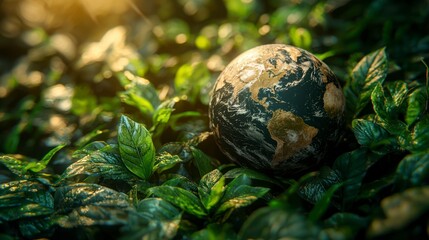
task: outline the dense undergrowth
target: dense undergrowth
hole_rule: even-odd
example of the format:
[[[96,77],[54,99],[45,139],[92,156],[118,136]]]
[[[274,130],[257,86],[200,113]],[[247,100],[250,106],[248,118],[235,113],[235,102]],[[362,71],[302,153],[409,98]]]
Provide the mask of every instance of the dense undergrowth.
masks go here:
[[[429,117],[428,109],[429,1],[240,1],[189,0],[175,1],[94,1],[93,5],[78,0],[60,4],[53,1],[1,1],[0,56],[0,239],[64,238],[77,239],[332,239],[426,239],[429,235]],[[232,164],[219,151],[208,128],[207,106],[212,86],[223,67],[238,54],[252,47],[267,43],[286,43],[309,50],[325,61],[341,79],[346,100],[345,127],[341,140],[329,153],[320,169],[299,177],[271,176]]]

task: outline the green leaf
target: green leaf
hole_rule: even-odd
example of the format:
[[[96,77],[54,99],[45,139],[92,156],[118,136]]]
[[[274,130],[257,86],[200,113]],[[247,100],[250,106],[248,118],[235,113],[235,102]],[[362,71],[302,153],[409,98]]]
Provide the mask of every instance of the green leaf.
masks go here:
[[[395,231],[397,231],[404,228],[415,220],[429,211],[429,201],[426,200],[429,198],[429,186],[424,186],[422,187],[410,188],[400,193],[395,194],[385,198],[381,202],[381,206],[386,217],[384,218],[378,218],[374,219],[368,229],[368,233],[369,237],[376,237]]]
[[[216,212],[216,216],[217,215],[221,214],[228,210],[232,210],[250,205],[252,203],[266,194],[270,190],[267,188],[250,186],[250,179],[245,175],[241,175],[236,178],[227,185],[224,191],[224,195],[220,201],[220,205]]]
[[[415,153],[420,152],[424,152],[428,150],[429,142],[429,115],[425,115],[421,120],[416,123],[413,130],[411,134],[411,140],[410,145],[407,149]]]
[[[269,183],[270,183],[279,187],[284,188],[284,186],[281,182],[262,173],[256,170],[251,169],[247,168],[233,168],[224,174],[225,179],[226,178],[235,178],[239,176],[244,174],[251,179],[263,181]]]
[[[54,232],[55,220],[56,219],[51,216],[47,216],[49,217],[37,218],[33,218],[25,219],[19,222],[19,228],[21,233],[25,238],[30,239],[34,239],[39,238],[43,236],[51,235]]]
[[[303,198],[313,204],[317,204],[326,194],[328,189],[330,189],[334,184],[340,183],[341,179],[338,175],[338,172],[333,170],[328,167],[322,167],[319,172],[303,181],[300,185],[298,192],[299,196]]]
[[[54,199],[49,191],[49,187],[39,182],[23,180],[0,184],[0,223],[24,218],[51,215],[54,211]]]
[[[166,186],[156,186],[158,187],[153,187],[148,190],[149,195],[154,195],[163,199],[169,202],[183,210],[188,213],[197,217],[205,217],[207,214],[204,209],[204,208],[199,199],[199,198],[192,193],[187,190],[178,187]]]
[[[319,239],[320,229],[306,218],[305,216],[293,211],[286,211],[286,210],[269,207],[261,208],[253,212],[250,216],[244,223],[239,232],[240,239],[298,239],[302,240],[309,239],[307,240]]]
[[[178,187],[189,191],[193,193],[197,194],[198,190],[198,186],[196,183],[185,177],[177,174],[178,175],[173,175],[172,178],[164,182],[163,185],[168,186]]]
[[[426,95],[426,91],[424,86],[421,86],[413,91],[409,96],[407,100],[408,100],[408,106],[406,110],[405,121],[408,125],[411,125],[417,121],[424,113],[426,109],[426,103],[428,100]]]
[[[57,188],[55,195],[55,207],[57,212],[63,215],[56,221],[60,226],[66,228],[73,228],[81,226],[108,225],[124,225],[128,223],[131,209],[130,203],[127,195],[116,191],[109,188],[94,184],[78,183]]]
[[[15,158],[15,157],[7,155],[4,155],[0,156],[0,163],[2,164],[9,169],[12,173],[17,175],[19,176],[23,174],[23,170],[28,163],[28,161],[23,160]]]
[[[195,103],[200,92],[203,87],[209,83],[210,79],[210,74],[207,68],[204,63],[193,64],[185,64],[180,67],[177,72],[175,77],[174,84],[178,96],[183,95],[187,96],[187,100],[191,102],[191,103]]]
[[[391,134],[378,124],[372,121],[367,120],[363,119],[355,119],[352,123],[352,129],[355,136],[359,144],[363,146],[367,147],[373,151],[380,154],[385,154],[392,151],[397,150],[399,148],[396,137],[392,136]]]
[[[409,155],[404,158],[399,164],[396,171],[396,176],[398,180],[406,186],[421,186],[429,184],[429,152],[423,152]]]
[[[174,167],[177,164],[183,162],[183,160],[177,155],[172,155],[168,153],[164,153],[160,155],[155,157],[155,164],[152,171],[160,173]]]
[[[205,209],[209,210],[219,202],[223,195],[225,182],[225,178],[220,171],[216,169],[203,176],[199,184],[198,189],[198,193],[201,201],[205,208]]]
[[[343,208],[347,206],[354,201],[360,190],[361,184],[362,186],[362,181],[366,173],[367,168],[373,164],[377,159],[378,161],[379,156],[368,153],[367,149],[359,148],[359,149],[343,154],[336,159],[333,165],[333,170],[337,172],[338,175],[341,179],[344,184],[342,190],[341,189],[343,200]]]
[[[394,106],[399,109],[401,108],[407,97],[408,91],[407,83],[406,83],[403,81],[395,81],[393,82],[387,82],[387,84],[385,85],[392,99]]]
[[[320,199],[315,205],[310,212],[308,218],[312,221],[316,221],[320,219],[326,211],[329,206],[331,203],[332,198],[333,198],[336,191],[341,187],[342,187],[343,183],[338,183],[333,185],[332,185],[323,195]]]
[[[118,147],[114,145],[106,145],[100,149],[92,152],[83,157],[69,166],[67,168],[62,175],[62,179],[69,178],[80,175],[100,176],[106,179],[125,180],[133,179],[135,175],[132,174],[127,168],[121,158]]]
[[[119,151],[123,161],[126,167],[133,173],[143,179],[147,179],[151,176],[154,164],[155,156],[155,149],[149,132],[143,125],[138,123],[123,115],[122,115],[120,119],[118,130],[118,135]]]
[[[359,231],[360,231],[367,227],[368,223],[368,219],[357,215],[352,213],[342,212],[333,214],[330,218],[325,221],[325,227],[323,231],[327,236],[328,234],[328,239],[355,239]]]
[[[29,170],[33,172],[39,172],[44,169],[45,169],[48,164],[54,155],[56,153],[60,150],[66,146],[66,144],[61,144],[48,152],[39,162],[31,162],[26,165],[24,169],[23,168],[24,173]]]
[[[232,226],[228,224],[209,224],[207,227],[199,231],[192,234],[191,237],[192,240],[216,240],[220,239],[225,240],[237,240],[238,238]]]
[[[203,176],[215,169],[215,167],[213,163],[214,160],[199,149],[195,147],[190,147],[191,150],[193,158],[193,162],[197,168],[200,174],[200,176]]]
[[[368,103],[370,99],[371,94],[376,85],[383,83],[386,77],[388,69],[388,63],[385,51],[385,48],[381,48],[367,55],[359,61],[352,71],[352,77],[351,82],[346,83],[345,89],[346,105],[350,112],[354,114],[354,117],[358,116],[359,114]]]
[[[180,99],[176,97],[176,98],[169,99],[161,103],[155,111],[152,118],[153,125],[150,130],[150,131],[155,139],[156,138],[161,135],[170,119],[172,113],[175,109],[174,108],[175,105]]]
[[[173,239],[179,229],[179,225],[182,214],[178,209],[168,202],[162,199],[158,198],[146,198],[138,203],[137,207],[137,211],[141,217],[145,220],[142,224],[137,224],[130,229],[124,229],[125,233],[124,239]]]

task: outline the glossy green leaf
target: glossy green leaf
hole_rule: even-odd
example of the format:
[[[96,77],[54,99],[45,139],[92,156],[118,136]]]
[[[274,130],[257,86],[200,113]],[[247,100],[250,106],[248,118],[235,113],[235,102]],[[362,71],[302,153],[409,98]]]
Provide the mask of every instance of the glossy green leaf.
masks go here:
[[[193,193],[197,194],[198,190],[198,185],[194,182],[187,178],[181,175],[172,175],[172,178],[164,182],[163,185],[166,186],[178,187],[189,191]]]
[[[172,168],[179,163],[183,162],[183,160],[177,155],[172,155],[168,153],[164,153],[155,157],[155,164],[152,171],[160,173],[169,169]]]
[[[132,229],[123,229],[127,232],[124,236],[125,239],[172,239],[176,234],[179,228],[179,224],[181,219],[182,213],[178,209],[168,202],[162,199],[158,198],[146,198],[139,202],[137,206],[137,211],[140,217],[144,219],[143,223],[132,227]]]
[[[216,169],[203,176],[200,181],[198,188],[198,193],[201,201],[205,208],[205,209],[209,210],[219,202],[223,195],[225,182],[225,178],[220,171]]]
[[[148,194],[159,197],[169,202],[183,210],[188,213],[197,217],[203,217],[207,215],[202,204],[197,196],[187,190],[178,187],[166,186],[156,186],[158,187],[153,187],[148,190]]]
[[[272,184],[283,188],[285,186],[281,184],[281,182],[263,173],[259,171],[247,168],[233,168],[224,174],[225,179],[226,178],[235,178],[239,176],[244,174],[251,179],[263,181]]]
[[[176,103],[181,99],[178,98],[174,98],[165,101],[161,103],[155,111],[152,118],[153,125],[150,130],[152,133],[154,137],[158,137],[164,130],[166,126],[169,121],[173,111],[175,110],[174,107]]]
[[[250,216],[244,223],[239,232],[240,239],[297,239],[307,240],[318,239],[320,231],[319,227],[308,221],[305,216],[293,211],[288,211],[281,209],[266,207],[265,208],[261,208],[253,212]]]
[[[0,184],[0,223],[29,217],[46,216],[54,212],[54,199],[49,190],[49,187],[39,182],[24,180],[19,180],[6,183]]]
[[[3,155],[1,156],[0,157],[0,163],[6,167],[13,173],[17,175],[21,175],[23,174],[23,170],[27,164],[29,162],[22,159],[18,159],[15,157],[7,155]]]
[[[355,117],[359,115],[359,114],[368,103],[370,100],[371,94],[376,85],[383,83],[386,77],[388,68],[388,63],[385,51],[385,48],[381,48],[367,55],[359,61],[359,63],[353,68],[351,81],[346,84],[344,91],[345,91],[346,103],[347,109],[354,114]]]
[[[317,204],[327,193],[328,189],[329,189],[334,185],[340,183],[341,179],[337,172],[327,167],[322,167],[315,175],[308,178],[301,183],[299,187],[298,194],[303,198],[313,204]]]
[[[133,173],[143,179],[147,179],[151,176],[154,164],[155,154],[155,149],[149,132],[142,124],[138,123],[123,115],[122,115],[120,119],[118,130],[118,135],[119,151],[122,159],[126,167]]]
[[[393,82],[387,82],[385,85],[386,88],[392,98],[393,103],[398,109],[401,108],[407,97],[408,91],[407,83],[406,83],[403,81],[395,81]]]
[[[406,186],[420,186],[429,184],[429,152],[418,153],[409,155],[404,158],[399,164],[396,171],[397,179]]]
[[[220,214],[228,210],[232,210],[250,205],[259,198],[265,195],[269,190],[268,188],[250,186],[250,180],[247,176],[243,174],[233,180],[225,187],[224,194],[220,201],[221,203],[215,214]]]
[[[411,125],[417,121],[422,115],[425,111],[426,107],[426,103],[428,100],[426,94],[425,87],[422,86],[412,91],[408,98],[408,106],[406,110],[405,120],[408,125]]]
[[[55,208],[57,212],[64,215],[56,221],[61,227],[68,228],[72,228],[80,226],[109,225],[120,225],[127,224],[129,215],[131,208],[129,200],[127,195],[116,191],[112,189],[95,184],[78,183],[57,188],[55,195]]]
[[[60,150],[66,146],[66,144],[61,144],[48,152],[40,161],[36,162],[31,162],[26,165],[24,169],[23,168],[24,173],[29,170],[33,172],[39,172],[44,169],[45,169],[48,164],[54,155],[56,153]]]
[[[133,179],[135,175],[132,174],[127,168],[121,158],[118,147],[114,145],[107,145],[99,149],[91,152],[85,156],[68,166],[64,172],[61,178],[69,178],[80,175],[100,176],[106,179],[125,180]]]
[[[373,151],[377,153],[384,154],[398,149],[399,147],[397,142],[396,137],[393,136],[382,127],[378,124],[372,121],[367,120],[363,119],[355,119],[352,123],[352,129],[355,136],[359,144],[369,148]]]
[[[213,165],[214,160],[199,149],[195,147],[190,147],[191,150],[193,158],[193,162],[194,164],[197,168],[200,174],[200,176],[203,176],[215,169],[214,163]]]
[[[410,224],[421,216],[429,211],[429,201],[426,200],[429,198],[429,189],[428,185],[423,187],[409,188],[403,192],[392,195],[385,198],[381,201],[381,206],[385,215],[385,218],[378,218],[374,219],[369,227],[368,232],[369,237],[376,237],[405,228],[409,224]]]

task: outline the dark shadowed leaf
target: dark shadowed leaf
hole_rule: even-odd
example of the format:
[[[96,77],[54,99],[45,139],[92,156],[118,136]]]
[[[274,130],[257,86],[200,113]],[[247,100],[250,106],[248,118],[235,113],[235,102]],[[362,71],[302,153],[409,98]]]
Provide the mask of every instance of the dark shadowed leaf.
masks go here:
[[[410,145],[407,149],[413,152],[424,152],[428,150],[429,142],[429,115],[425,115],[421,120],[417,122],[411,134],[411,141]]]
[[[251,169],[247,168],[233,168],[224,174],[225,179],[226,178],[235,178],[243,174],[244,174],[251,179],[258,180],[270,183],[280,187],[285,187],[279,181],[264,174],[256,170]]]
[[[126,167],[133,173],[143,179],[147,179],[151,176],[153,168],[155,156],[155,149],[149,132],[142,124],[135,122],[126,116],[122,115],[120,119],[118,130],[118,135],[119,151],[122,159]]]
[[[348,82],[345,87],[346,106],[354,115],[356,117],[368,103],[370,99],[371,94],[373,90],[378,83],[383,83],[386,77],[388,68],[388,63],[384,47],[365,56],[354,68],[352,72],[352,77],[351,82]]]
[[[320,231],[319,227],[311,223],[305,216],[293,211],[287,211],[275,208],[265,207],[266,208],[261,208],[252,213],[248,219],[244,223],[239,233],[240,239],[284,239],[309,240],[318,239]]]
[[[343,183],[343,188],[339,191],[342,195],[343,201],[343,208],[346,207],[347,208],[350,203],[354,201],[360,190],[361,184],[362,186],[362,181],[366,173],[367,168],[373,164],[380,156],[369,153],[367,149],[363,148],[358,149],[344,154],[338,157],[335,161],[333,166],[333,170],[337,173]]]
[[[54,230],[55,220],[53,217],[49,216],[50,217],[36,218],[32,218],[23,220],[19,222],[19,228],[22,235],[27,238],[32,239],[38,238],[51,234]]]
[[[216,240],[220,239],[227,240],[236,240],[238,239],[237,235],[231,225],[225,224],[210,224],[205,228],[199,231],[192,234],[191,238],[194,240]]]
[[[169,202],[183,210],[188,213],[193,215],[197,217],[203,217],[207,215],[202,204],[197,196],[187,190],[178,187],[166,186],[159,186],[148,189],[148,193],[151,195],[154,195],[163,199]]]
[[[381,202],[381,206],[385,214],[385,219],[378,218],[374,219],[369,227],[368,233],[370,237],[380,236],[393,231],[397,231],[405,227],[416,219],[429,211],[429,201],[426,200],[429,198],[429,187],[427,186],[421,187],[409,188],[403,192],[395,194],[385,198]]]
[[[301,197],[313,204],[315,204],[321,200],[326,193],[328,189],[329,189],[334,185],[340,182],[341,179],[337,172],[333,170],[328,167],[322,167],[319,172],[315,173],[315,175],[308,178],[300,184],[299,188],[298,193]]]
[[[409,155],[404,158],[400,163],[396,171],[397,175],[397,179],[406,186],[420,186],[429,184],[429,152],[424,152],[422,153],[418,153]]]
[[[205,208],[205,209],[209,210],[219,202],[223,195],[225,182],[225,178],[219,170],[213,170],[201,178],[198,188],[198,193],[201,201]]]
[[[92,152],[70,165],[63,173],[62,178],[68,178],[83,174],[93,176],[100,176],[106,179],[126,180],[133,179],[135,175],[132,174],[126,167],[120,156],[118,146],[114,145],[107,145],[99,149]]]
[[[178,187],[189,191],[193,193],[197,194],[198,189],[198,185],[196,183],[185,177],[177,174],[178,175],[172,175],[172,178],[164,182],[163,185],[168,186]]]
[[[325,222],[325,226],[323,230],[329,237],[328,239],[339,240],[350,239],[354,239],[359,231],[365,228],[369,223],[368,219],[357,215],[356,214],[344,212],[345,213],[339,212],[341,213],[336,213],[329,218]]]
[[[327,189],[323,195],[310,212],[308,218],[313,221],[316,221],[320,219],[326,211],[330,205],[336,191],[341,187],[343,183],[338,183],[331,186]]]
[[[57,188],[55,195],[55,210],[63,215],[56,221],[61,227],[70,228],[81,226],[106,225],[121,225],[126,224],[129,220],[129,215],[131,207],[128,197],[126,194],[118,192],[112,189],[95,184],[78,183]]]

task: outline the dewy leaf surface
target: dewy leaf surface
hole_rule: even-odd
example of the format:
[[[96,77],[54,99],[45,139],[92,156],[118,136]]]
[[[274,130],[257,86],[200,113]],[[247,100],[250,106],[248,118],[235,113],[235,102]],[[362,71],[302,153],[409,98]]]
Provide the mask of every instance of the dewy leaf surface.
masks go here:
[[[367,55],[359,61],[352,71],[352,77],[351,81],[345,87],[346,103],[347,107],[354,115],[356,117],[368,103],[370,99],[371,93],[375,86],[379,83],[383,83],[386,77],[388,68],[388,63],[384,47]]]
[[[125,165],[131,172],[143,179],[147,179],[151,176],[153,168],[155,156],[155,149],[149,132],[142,124],[138,123],[123,115],[121,115],[118,131],[118,138],[119,148],[120,154]]]

